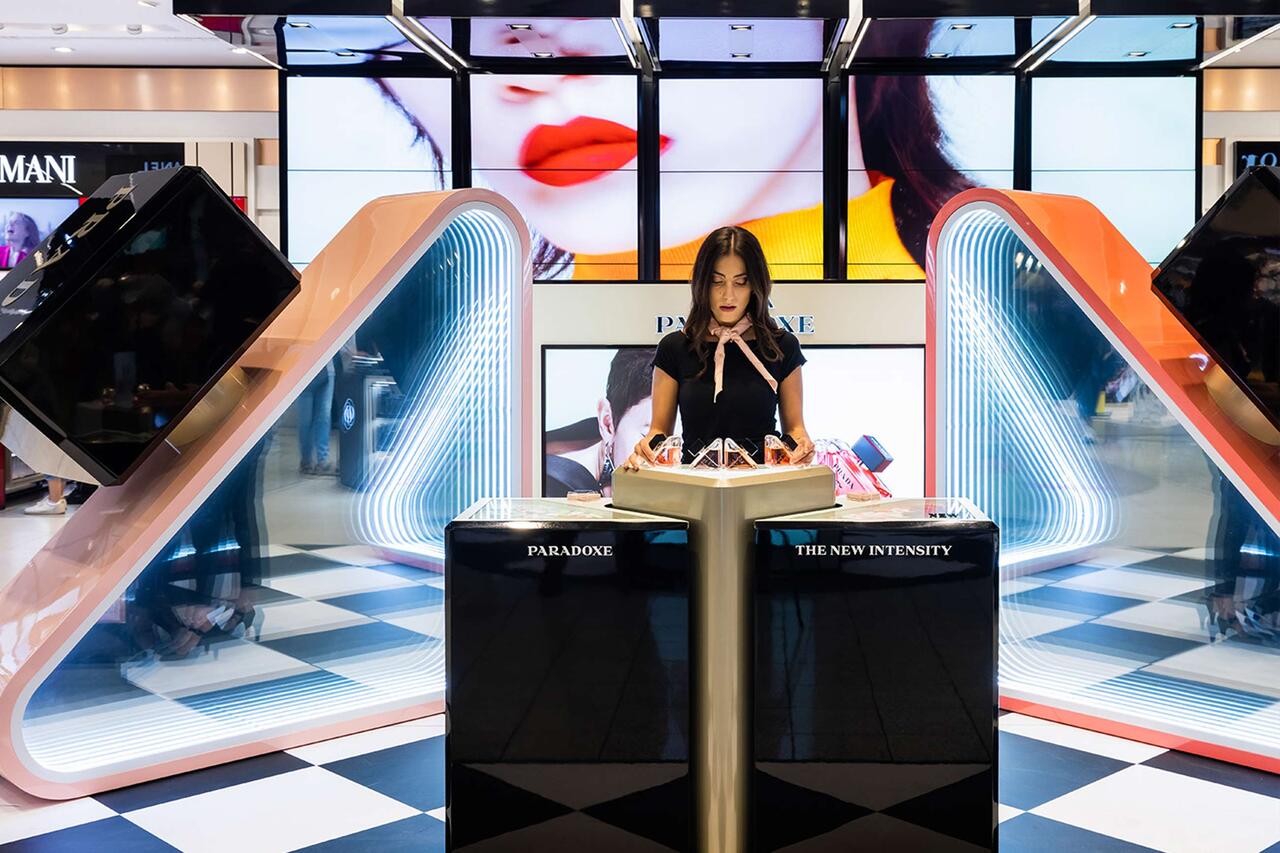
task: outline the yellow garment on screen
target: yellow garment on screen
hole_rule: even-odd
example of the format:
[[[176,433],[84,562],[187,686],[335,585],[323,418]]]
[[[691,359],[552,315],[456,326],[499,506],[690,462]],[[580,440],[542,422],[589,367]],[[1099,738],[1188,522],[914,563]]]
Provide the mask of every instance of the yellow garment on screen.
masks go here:
[[[849,278],[867,280],[923,280],[924,272],[904,246],[896,229],[891,202],[893,179],[883,177],[868,190],[848,203],[847,257]],[[760,241],[775,281],[823,279],[822,205],[741,223]],[[637,267],[636,251],[598,255],[579,254],[575,257],[574,278],[578,280],[618,280],[635,279]],[[688,281],[697,252],[701,239],[661,250],[661,279]]]

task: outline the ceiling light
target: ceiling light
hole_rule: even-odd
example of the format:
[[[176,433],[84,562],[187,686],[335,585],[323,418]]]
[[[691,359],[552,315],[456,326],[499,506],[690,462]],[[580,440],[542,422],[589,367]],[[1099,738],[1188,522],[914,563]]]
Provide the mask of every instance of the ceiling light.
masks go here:
[[[142,33],[143,29],[142,25],[138,24],[129,24],[126,28],[127,32],[133,35],[137,35]]]
[[[71,47],[63,46],[59,46],[52,49],[56,52],[63,53],[69,53],[74,51]]]
[[[555,55],[551,52],[534,52],[532,57],[543,59],[547,58],[551,58]]]
[[[949,29],[954,30],[970,30],[975,26],[971,23],[954,23],[950,25]]]
[[[338,51],[333,51],[335,55],[343,57],[353,57],[357,55],[355,52],[346,50],[342,50]]]
[[[508,29],[515,31],[527,31],[532,29],[532,26],[529,24],[514,24],[508,24]]]
[[[65,34],[68,30],[68,26],[65,24],[53,24],[51,27],[53,33],[59,35]]]
[[[1126,53],[1126,56],[1132,58],[1138,58],[1147,56],[1150,53],[1147,51],[1136,50]]]
[[[753,55],[749,51],[744,53],[731,53],[731,58],[736,59],[744,59],[749,58]]]
[[[932,52],[927,54],[927,57],[931,59],[937,59],[946,58],[950,56],[950,54],[945,52]]]
[[[1171,23],[1170,28],[1175,29],[1187,29],[1192,28],[1195,26],[1194,22],[1176,22],[1172,24]]]
[[[244,54],[248,53],[247,48],[241,47],[235,47],[230,51],[235,54]]]
[[[304,21],[291,21],[286,24],[292,28],[310,28],[313,26],[309,23]]]
[[[158,0],[137,0],[137,5],[148,8],[155,8],[159,6]]]
[[[731,31],[749,31],[753,30],[753,24],[731,24],[730,27]]]

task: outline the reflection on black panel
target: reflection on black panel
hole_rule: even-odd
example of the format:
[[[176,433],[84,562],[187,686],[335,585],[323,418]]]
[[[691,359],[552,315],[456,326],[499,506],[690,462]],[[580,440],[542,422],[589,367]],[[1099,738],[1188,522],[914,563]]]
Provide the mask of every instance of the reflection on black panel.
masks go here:
[[[1163,263],[1154,275],[1154,289],[1207,349],[1209,354],[1280,428],[1280,168],[1264,167],[1246,171],[1199,222],[1185,241]]]
[[[209,388],[297,290],[297,274],[230,200],[198,169],[186,168],[124,175],[108,181],[5,279],[17,286],[4,297],[5,313],[0,319],[0,393],[99,480],[109,484],[122,480],[163,437],[177,418]]]

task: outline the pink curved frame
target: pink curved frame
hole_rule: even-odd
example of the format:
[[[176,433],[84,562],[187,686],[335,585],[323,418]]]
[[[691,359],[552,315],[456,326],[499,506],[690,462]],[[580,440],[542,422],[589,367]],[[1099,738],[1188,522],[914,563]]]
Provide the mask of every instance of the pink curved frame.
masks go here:
[[[1192,356],[1204,360],[1203,348],[1151,289],[1151,267],[1095,206],[1077,197],[983,188],[959,193],[942,208],[931,226],[926,258],[926,490],[933,495],[938,483],[937,456],[941,413],[938,399],[936,262],[939,240],[949,219],[976,205],[997,211],[1054,271],[1057,280],[1166,403],[1194,439],[1272,527],[1280,532],[1280,464],[1273,448],[1259,442],[1230,420],[1210,398],[1203,380],[1205,371]],[[1001,707],[1106,733],[1280,773],[1280,758],[1016,698],[1001,696]]]
[[[526,346],[532,335],[530,241],[523,217],[505,198],[481,189],[382,197],[364,206],[305,271],[300,292],[238,362],[252,378],[245,398],[232,415],[209,434],[180,452],[168,445],[154,452],[125,484],[97,491],[40,552],[0,591],[0,706],[0,775],[34,796],[56,799],[77,797],[436,713],[443,710],[443,701],[328,722],[253,741],[203,751],[103,775],[67,779],[33,766],[22,746],[22,720],[27,702],[42,678],[64,657],[287,407],[314,367],[325,362],[451,220],[469,210],[484,209],[504,220],[519,243],[518,293],[521,343]],[[520,356],[521,425],[531,421],[532,375],[530,359]],[[528,444],[516,435],[521,491],[531,495],[534,470]]]

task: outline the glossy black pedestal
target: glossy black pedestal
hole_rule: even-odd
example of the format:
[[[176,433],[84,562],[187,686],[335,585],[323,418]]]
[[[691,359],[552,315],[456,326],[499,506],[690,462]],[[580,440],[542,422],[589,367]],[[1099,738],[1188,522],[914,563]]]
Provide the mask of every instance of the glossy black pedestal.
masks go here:
[[[692,795],[689,780],[689,554],[686,522],[552,500],[497,499],[476,504],[446,528],[448,846],[452,850],[517,850],[526,851],[690,849]]]
[[[996,679],[995,665],[997,528],[965,502],[939,499],[894,501],[758,521],[755,634],[753,839],[756,850],[903,849],[968,849],[994,847]]]

